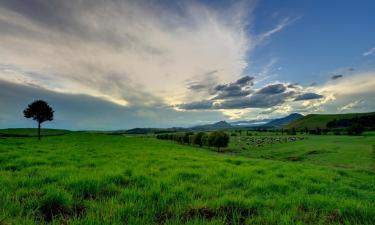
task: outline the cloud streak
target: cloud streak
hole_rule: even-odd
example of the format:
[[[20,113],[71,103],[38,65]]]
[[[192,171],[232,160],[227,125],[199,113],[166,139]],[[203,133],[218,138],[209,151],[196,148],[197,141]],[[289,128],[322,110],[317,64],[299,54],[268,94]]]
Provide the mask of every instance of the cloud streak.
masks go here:
[[[372,48],[368,50],[368,51],[363,53],[363,56],[369,56],[375,54],[375,47]]]

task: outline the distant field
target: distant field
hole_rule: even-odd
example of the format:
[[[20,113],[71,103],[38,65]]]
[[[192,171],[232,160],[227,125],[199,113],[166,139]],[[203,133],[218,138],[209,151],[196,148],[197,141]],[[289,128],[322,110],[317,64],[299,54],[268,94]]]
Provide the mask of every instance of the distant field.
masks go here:
[[[35,136],[35,138],[38,134],[38,130],[33,128],[10,128],[8,129],[0,129],[0,138],[1,136],[16,137],[31,137]],[[41,129],[41,135],[44,136],[50,136],[61,135],[71,132],[67,130],[55,129]]]
[[[327,123],[335,119],[337,120],[344,119],[351,119],[357,116],[371,115],[375,115],[374,111],[370,113],[363,113],[343,114],[314,114],[308,115],[291,123],[284,127],[288,129],[294,128],[299,129],[309,128],[307,129],[326,128]]]
[[[172,142],[143,137],[128,137],[117,135],[78,133],[72,132],[65,135],[45,137],[40,142],[35,138],[0,138],[0,224],[179,224],[375,224],[375,199],[374,136],[359,137],[333,136],[308,136],[306,140],[268,145],[253,149],[240,147],[233,142],[229,148],[238,150],[224,154]],[[297,160],[291,160],[290,156],[294,156]]]
[[[248,137],[244,136],[240,137],[232,137],[230,148],[239,155],[256,158],[271,159],[275,160],[299,162],[302,163],[309,163],[319,165],[324,165],[332,167],[347,168],[361,170],[371,170],[375,172],[375,152],[374,148],[375,144],[375,137],[372,132],[362,136],[346,136],[324,135],[308,135],[286,136],[272,136]],[[260,147],[251,145],[250,139],[263,140],[264,143]],[[267,143],[267,139],[288,139],[288,142],[276,143]],[[297,139],[299,140],[292,141],[292,140]]]

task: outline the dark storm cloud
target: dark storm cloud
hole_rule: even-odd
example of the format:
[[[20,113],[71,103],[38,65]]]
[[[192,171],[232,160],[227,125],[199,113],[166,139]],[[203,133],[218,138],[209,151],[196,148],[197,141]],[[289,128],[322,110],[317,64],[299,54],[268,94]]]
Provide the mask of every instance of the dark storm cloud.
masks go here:
[[[239,79],[234,83],[237,84],[241,86],[249,85],[251,86],[253,85],[254,77],[247,76],[243,77]]]
[[[308,100],[319,99],[324,97],[325,96],[314,93],[306,93],[302,94],[296,97],[294,101]]]
[[[200,101],[182,104],[178,106],[180,109],[191,110],[198,110],[211,109],[209,110],[218,109],[233,109],[256,108],[267,108],[279,105],[284,103],[288,100],[295,96],[295,92],[292,91],[279,93],[262,93],[258,91],[248,96],[239,96],[235,98],[230,98],[215,102],[216,99]]]
[[[217,91],[229,91],[235,89],[252,86],[254,81],[254,77],[246,76],[245,76],[241,78],[232,83],[226,84],[221,84],[216,86],[215,89]]]
[[[215,95],[217,95],[211,99],[225,99],[237,97],[243,97],[248,95],[252,93],[251,86],[253,85],[254,77],[246,76],[245,76],[241,78],[232,83],[227,84],[223,84],[217,85],[211,93],[211,94]]]
[[[263,87],[255,92],[251,89],[254,84],[254,77],[245,76],[231,83],[216,85],[211,93],[213,97],[207,100],[193,102],[181,104],[176,107],[187,110],[202,110],[207,109],[211,110],[216,109],[232,109],[255,108],[266,108],[276,106],[294,98],[297,94],[298,84],[293,84],[287,85],[279,83],[277,84],[271,84]],[[294,91],[288,91],[288,88]],[[197,87],[201,89],[201,86]]]
[[[283,103],[295,94],[292,92],[285,92],[287,93],[275,94],[272,95],[255,93],[249,97],[242,97],[230,99],[219,102],[215,102],[208,100],[194,102],[182,104],[178,106],[180,109],[191,110],[203,110],[226,109],[233,109],[256,108],[267,108],[279,105]]]
[[[213,100],[218,99],[225,99],[239,97],[243,97],[248,95],[252,93],[252,90],[248,90],[236,89],[233,88],[232,90],[227,90],[220,93],[215,97],[214,96]]]
[[[287,96],[283,94],[281,95],[272,95],[254,94],[253,96],[247,97],[230,100],[225,101],[221,103],[218,107],[218,108],[223,109],[235,109],[254,108],[266,108],[278,105],[284,103]]]
[[[344,76],[341,74],[336,74],[338,75],[333,75],[331,76],[331,80],[336,80],[341,78]]]
[[[286,91],[286,86],[285,88],[284,84],[272,84],[274,85],[269,85],[265,87],[264,87],[257,92],[260,94],[268,94],[270,95],[282,93]]]

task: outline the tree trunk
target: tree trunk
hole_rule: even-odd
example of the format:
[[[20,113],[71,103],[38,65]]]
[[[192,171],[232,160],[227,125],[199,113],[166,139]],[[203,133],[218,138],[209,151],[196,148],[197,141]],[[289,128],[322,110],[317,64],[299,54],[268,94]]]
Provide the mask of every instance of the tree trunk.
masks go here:
[[[38,122],[38,140],[41,140],[41,124],[42,123]]]

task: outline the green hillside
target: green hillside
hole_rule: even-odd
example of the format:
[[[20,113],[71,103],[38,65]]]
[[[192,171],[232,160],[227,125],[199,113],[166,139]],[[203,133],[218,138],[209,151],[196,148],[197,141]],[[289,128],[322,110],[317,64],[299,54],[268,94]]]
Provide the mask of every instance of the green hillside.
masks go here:
[[[375,115],[375,112],[371,112],[369,113],[361,113],[341,114],[311,114],[307,115],[302,118],[295,121],[285,126],[285,128],[289,129],[293,128],[298,129],[302,129],[306,128],[310,129],[321,128],[326,128],[326,124],[331,121],[335,119],[337,120],[346,119],[350,119],[361,116],[371,115]]]

